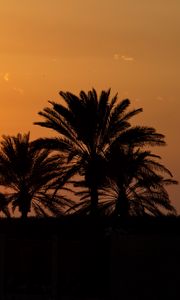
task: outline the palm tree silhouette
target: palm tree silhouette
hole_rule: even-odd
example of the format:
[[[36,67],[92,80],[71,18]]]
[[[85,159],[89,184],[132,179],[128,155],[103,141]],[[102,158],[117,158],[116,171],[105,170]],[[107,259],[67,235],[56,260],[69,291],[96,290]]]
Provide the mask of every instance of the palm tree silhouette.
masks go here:
[[[6,188],[6,194],[5,195],[8,203],[11,203],[13,211],[18,208],[22,218],[26,218],[32,207],[34,212],[39,216],[50,214],[60,214],[65,206],[71,204],[65,197],[57,195],[52,199],[52,195],[53,185],[56,184],[57,178],[60,183],[60,169],[61,165],[60,160],[60,156],[50,154],[50,150],[42,150],[34,148],[34,142],[30,142],[30,134],[17,134],[17,136],[4,136],[0,144],[0,185]]]
[[[91,214],[95,215],[97,211],[98,201],[98,188],[106,179],[106,156],[112,147],[116,145],[120,147],[131,144],[135,146],[154,145],[165,145],[164,136],[156,132],[154,128],[137,126],[133,128],[129,122],[129,119],[141,112],[142,108],[130,111],[126,111],[130,104],[128,99],[118,102],[117,94],[110,100],[110,90],[106,91],[102,91],[99,98],[94,88],[87,93],[83,91],[77,96],[69,92],[60,92],[60,96],[65,100],[65,105],[49,101],[53,108],[46,107],[38,114],[44,118],[44,122],[35,122],[35,124],[51,129],[59,135],[53,138],[42,138],[37,141],[36,146],[40,148],[45,148],[53,150],[57,150],[64,154],[64,158],[69,166],[69,175],[79,174],[84,176],[86,185],[89,189],[90,197]]]
[[[129,146],[122,148],[111,149],[109,160],[110,172],[110,182],[109,187],[105,187],[106,191],[110,190],[113,201],[108,202],[115,207],[115,214],[119,215],[123,218],[126,218],[130,215],[144,215],[145,213],[153,215],[159,215],[163,214],[161,209],[176,214],[175,208],[171,205],[169,197],[165,187],[171,184],[177,184],[177,181],[172,179],[172,174],[165,166],[158,161],[161,157],[150,152],[152,151],[143,150]]]
[[[175,208],[171,205],[169,196],[166,190],[166,186],[172,184],[177,184],[177,181],[172,179],[172,174],[165,166],[159,163],[158,159],[162,157],[153,154],[149,151],[144,151],[127,146],[116,149],[111,149],[108,164],[108,180],[101,186],[99,186],[99,201],[98,210],[101,215],[109,215],[120,216],[121,220],[126,218],[131,215],[134,216],[139,216],[147,214],[158,216],[167,212],[172,214],[176,214]],[[76,204],[67,211],[70,213],[75,212],[76,214],[81,215],[88,214],[90,209],[89,202],[90,197],[84,181],[79,182],[73,181],[75,186],[81,187],[81,190],[75,193],[81,197],[81,202]],[[163,176],[168,176],[167,178]]]

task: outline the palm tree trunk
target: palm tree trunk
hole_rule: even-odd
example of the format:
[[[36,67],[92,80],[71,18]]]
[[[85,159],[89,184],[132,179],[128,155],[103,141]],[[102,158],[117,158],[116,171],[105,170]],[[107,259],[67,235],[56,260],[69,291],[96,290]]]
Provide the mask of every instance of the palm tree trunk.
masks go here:
[[[115,210],[115,214],[116,216],[120,216],[122,220],[123,219],[127,219],[127,218],[129,215],[129,205],[128,200],[126,196],[121,194],[117,200]]]
[[[96,215],[97,217],[98,209],[98,191],[97,187],[94,186],[90,188],[90,194],[91,208],[90,212],[91,216],[95,217]]]
[[[22,210],[21,213],[21,219],[27,219],[28,211],[26,210]]]
[[[21,218],[23,219],[27,219],[28,212],[30,211],[31,201],[31,196],[26,189],[25,187],[23,190],[22,188],[21,194],[18,200],[19,200],[19,210],[21,213]]]

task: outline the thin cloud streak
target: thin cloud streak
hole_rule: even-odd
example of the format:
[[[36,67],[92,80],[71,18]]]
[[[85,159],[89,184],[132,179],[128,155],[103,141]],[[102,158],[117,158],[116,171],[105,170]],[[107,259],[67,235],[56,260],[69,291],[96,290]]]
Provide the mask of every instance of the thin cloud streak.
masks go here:
[[[127,62],[131,62],[135,61],[135,58],[130,56],[122,55],[121,55],[117,53],[116,52],[113,56],[114,60],[122,60]]]
[[[122,57],[121,55],[121,59],[125,61],[130,61],[128,62],[133,61],[136,60],[132,57],[128,57],[123,55]]]

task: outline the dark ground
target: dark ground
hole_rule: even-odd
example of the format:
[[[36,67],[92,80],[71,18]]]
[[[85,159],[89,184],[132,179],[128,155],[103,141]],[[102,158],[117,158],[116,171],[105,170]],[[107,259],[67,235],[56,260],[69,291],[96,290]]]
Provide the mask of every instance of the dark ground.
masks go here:
[[[180,299],[180,219],[175,217],[151,218],[131,218],[122,224],[109,218],[102,218],[96,221],[89,218],[64,217],[57,219],[29,219],[25,221],[18,219],[0,219],[0,294],[0,299],[25,299],[117,299],[150,300],[159,299]]]

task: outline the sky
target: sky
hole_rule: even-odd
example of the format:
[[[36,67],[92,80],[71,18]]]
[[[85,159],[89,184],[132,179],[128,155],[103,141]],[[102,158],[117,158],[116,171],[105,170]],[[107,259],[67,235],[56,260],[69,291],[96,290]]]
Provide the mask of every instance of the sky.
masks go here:
[[[179,140],[180,116],[180,0],[85,0],[0,0],[0,134],[15,135],[19,132],[24,133],[31,131],[31,139],[52,135],[50,130],[33,125],[34,121],[41,121],[37,113],[48,105],[48,100],[61,101],[58,94],[60,90],[77,93],[81,90],[89,90],[93,87],[99,92],[103,89],[111,88],[113,95],[118,92],[119,100],[126,98],[131,99],[131,108],[143,107],[143,113],[134,119],[133,124],[152,126],[156,128],[158,132],[165,134],[167,146],[160,149],[154,149],[154,152],[162,156],[162,161],[172,172],[175,178],[180,181],[180,162],[179,158],[180,148]],[[174,186],[169,189],[171,200],[180,214],[180,191],[179,186]]]

